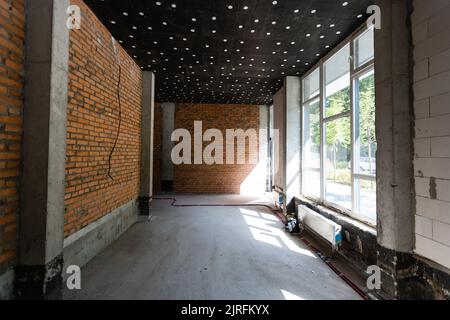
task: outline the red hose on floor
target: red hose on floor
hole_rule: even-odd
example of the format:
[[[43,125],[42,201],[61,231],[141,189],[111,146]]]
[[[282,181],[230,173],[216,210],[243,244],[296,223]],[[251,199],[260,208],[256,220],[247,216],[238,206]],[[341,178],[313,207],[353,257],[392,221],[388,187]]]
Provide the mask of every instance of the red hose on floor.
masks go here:
[[[301,235],[296,236],[307,246],[313,251],[316,256],[320,258],[323,262],[345,282],[359,295],[365,300],[370,300],[366,293],[362,290],[353,282],[335,267],[326,257],[321,251],[313,246],[309,241],[302,237]],[[285,218],[281,212],[273,208],[268,205],[260,204],[189,204],[185,205],[181,204],[176,204],[177,200],[178,199],[170,197],[171,198],[153,198],[153,200],[165,200],[172,201],[171,206],[176,207],[263,207],[268,209],[274,213],[279,219],[282,223],[286,223]]]

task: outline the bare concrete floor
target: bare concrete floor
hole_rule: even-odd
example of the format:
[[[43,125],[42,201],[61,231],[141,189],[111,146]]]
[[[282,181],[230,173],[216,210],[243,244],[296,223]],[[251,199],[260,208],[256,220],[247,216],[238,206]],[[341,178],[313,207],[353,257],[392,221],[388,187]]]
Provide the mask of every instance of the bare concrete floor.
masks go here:
[[[64,299],[190,299],[194,300],[203,299],[269,300],[290,299],[360,299],[359,295],[335,274],[300,241],[284,232],[283,226],[266,207],[171,207],[171,201],[163,200],[155,200],[153,206],[151,220],[139,222],[127,231],[121,238],[93,260],[82,271],[82,289],[78,291],[65,291]],[[211,203],[259,203],[256,200],[225,196],[207,197],[197,196],[177,196],[178,204]]]

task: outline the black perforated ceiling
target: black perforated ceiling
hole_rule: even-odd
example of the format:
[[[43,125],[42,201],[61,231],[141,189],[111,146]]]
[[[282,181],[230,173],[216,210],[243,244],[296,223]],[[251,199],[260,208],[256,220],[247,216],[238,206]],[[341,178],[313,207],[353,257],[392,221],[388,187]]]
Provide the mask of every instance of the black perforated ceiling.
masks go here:
[[[366,10],[373,0],[225,0],[174,0],[170,1],[136,0],[85,0],[88,4],[116,38],[144,70],[154,71],[156,76],[156,100],[162,102],[228,103],[267,104],[271,102],[273,94],[280,88],[284,77],[302,75],[317,61],[357,27],[367,19]]]

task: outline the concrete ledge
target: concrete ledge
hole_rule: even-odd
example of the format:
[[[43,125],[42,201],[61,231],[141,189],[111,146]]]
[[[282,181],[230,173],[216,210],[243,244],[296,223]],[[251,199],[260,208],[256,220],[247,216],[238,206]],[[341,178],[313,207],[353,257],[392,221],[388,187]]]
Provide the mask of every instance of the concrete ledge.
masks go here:
[[[139,204],[137,200],[133,200],[91,224],[83,229],[68,237],[64,241],[64,271],[71,265],[76,265],[80,267],[85,266],[88,262],[121,236],[123,233],[137,221],[139,213]],[[63,278],[66,279],[67,274],[63,271]]]
[[[0,275],[0,300],[7,300],[12,299],[13,294],[14,282],[14,270],[10,270]]]
[[[297,206],[300,204],[305,205],[312,210],[342,226],[342,230],[343,240],[338,252],[341,256],[351,264],[356,269],[364,275],[368,266],[377,264],[377,234],[375,228],[369,226],[350,217],[328,208],[303,197],[296,197],[294,201],[289,205],[288,210],[297,210]],[[295,207],[291,206],[295,203]]]

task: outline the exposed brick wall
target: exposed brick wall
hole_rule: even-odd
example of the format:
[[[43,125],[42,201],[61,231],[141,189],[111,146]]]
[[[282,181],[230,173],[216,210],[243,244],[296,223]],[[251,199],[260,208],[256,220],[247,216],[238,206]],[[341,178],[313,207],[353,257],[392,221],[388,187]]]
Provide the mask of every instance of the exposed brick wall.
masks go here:
[[[153,164],[153,193],[155,194],[160,193],[162,188],[161,183],[161,171],[162,166],[161,162],[162,142],[162,135],[163,121],[161,105],[160,103],[155,103],[154,122],[154,145],[153,149],[154,153]]]
[[[80,0],[72,0],[72,4],[79,5],[82,11],[82,19],[81,30],[74,30],[70,32],[69,83],[69,98],[67,140],[67,146],[65,235],[68,236],[126,203],[138,197],[140,173],[141,95],[142,71],[116,41],[116,56],[111,35],[86,5]],[[112,157],[111,172],[113,180],[108,177],[109,159],[120,125],[118,143]],[[120,87],[121,115],[121,122],[119,118],[119,107],[117,93],[119,74],[119,62],[122,70]]]
[[[414,163],[415,171],[416,210],[416,239],[415,252],[450,269],[450,119],[450,18],[450,2],[446,0],[429,1],[425,0],[414,0],[414,11],[412,15],[414,50],[414,90],[415,128],[416,132],[415,143],[415,159]]]
[[[17,235],[17,219],[19,206],[18,199],[18,185],[20,173],[20,159],[21,151],[23,92],[24,74],[24,43],[25,13],[23,0],[0,0],[0,274],[15,264],[16,257]]]
[[[225,133],[226,129],[255,129],[258,134],[260,125],[259,118],[259,106],[249,105],[230,105],[208,104],[176,104],[175,128],[189,129],[193,140],[194,134],[194,121],[203,121],[203,132],[213,128],[221,130],[225,141],[226,134]],[[174,191],[178,193],[240,193],[240,189],[242,182],[246,179],[255,167],[255,164],[248,164],[240,165],[236,164],[232,165],[205,165],[184,165],[175,166],[174,175]],[[246,149],[246,158],[250,157],[248,146]],[[237,148],[237,143],[235,140],[235,151]],[[207,146],[209,142],[202,145]],[[224,145],[224,152],[227,150]]]

